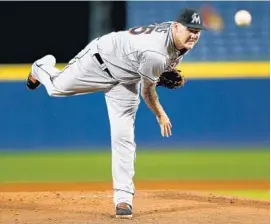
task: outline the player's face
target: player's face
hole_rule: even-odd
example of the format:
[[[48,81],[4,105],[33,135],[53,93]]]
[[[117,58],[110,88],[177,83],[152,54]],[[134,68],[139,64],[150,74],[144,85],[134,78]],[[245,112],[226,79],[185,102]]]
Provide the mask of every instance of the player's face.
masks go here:
[[[177,29],[177,35],[176,35],[180,44],[185,48],[189,50],[193,48],[197,42],[199,40],[201,31],[200,29],[190,28],[180,25]]]
[[[184,32],[184,36],[187,38],[183,40],[185,41],[184,42],[183,46],[187,49],[192,49],[199,39],[200,37],[200,33],[201,31],[199,29],[189,28],[186,27],[185,31]]]

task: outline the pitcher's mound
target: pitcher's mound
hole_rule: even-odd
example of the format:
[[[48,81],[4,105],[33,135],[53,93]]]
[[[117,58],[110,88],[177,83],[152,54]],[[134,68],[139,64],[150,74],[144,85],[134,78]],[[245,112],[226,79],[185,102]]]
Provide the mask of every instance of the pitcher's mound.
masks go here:
[[[231,223],[238,224],[268,224],[270,219],[269,216],[269,202],[243,199],[203,193],[180,191],[162,191],[137,191],[134,203],[134,216],[132,220],[118,220],[114,218],[114,209],[112,201],[112,191],[96,192],[85,191],[61,192],[4,192],[0,193],[0,224],[6,224],[98,224],[116,223],[169,224],[211,224],[227,224]]]

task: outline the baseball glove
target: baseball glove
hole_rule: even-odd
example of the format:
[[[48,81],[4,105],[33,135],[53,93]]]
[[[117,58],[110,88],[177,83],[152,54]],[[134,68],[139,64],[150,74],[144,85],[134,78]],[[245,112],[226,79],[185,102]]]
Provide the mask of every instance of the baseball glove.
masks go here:
[[[181,74],[181,70],[174,69],[172,70],[163,72],[160,76],[158,83],[157,81],[157,86],[161,86],[170,89],[176,89],[180,87],[183,87],[185,82],[184,76]]]

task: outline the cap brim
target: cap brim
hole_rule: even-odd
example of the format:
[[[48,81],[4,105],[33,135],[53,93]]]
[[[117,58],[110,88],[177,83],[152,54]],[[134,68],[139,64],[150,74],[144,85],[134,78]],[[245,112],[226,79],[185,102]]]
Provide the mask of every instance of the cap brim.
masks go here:
[[[202,30],[207,31],[207,28],[201,25],[193,24],[184,24],[183,22],[183,25],[189,28],[193,28]]]

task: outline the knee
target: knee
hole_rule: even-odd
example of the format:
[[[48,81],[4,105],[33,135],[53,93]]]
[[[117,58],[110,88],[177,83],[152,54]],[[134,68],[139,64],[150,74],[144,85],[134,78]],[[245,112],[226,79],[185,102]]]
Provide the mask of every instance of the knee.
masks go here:
[[[51,97],[64,97],[72,95],[70,93],[59,91],[53,90],[51,91],[47,91],[48,95]]]
[[[60,95],[55,92],[48,92],[48,95],[51,97],[60,97],[62,95]]]
[[[70,82],[64,83],[60,83],[56,78],[54,81],[53,79],[53,83],[54,89],[53,87],[51,91],[48,91],[49,96],[54,97],[61,97],[70,96],[74,95],[78,93],[78,91],[77,91],[72,88],[72,84]]]
[[[51,92],[47,94],[51,97],[58,97],[62,96],[53,92]]]

